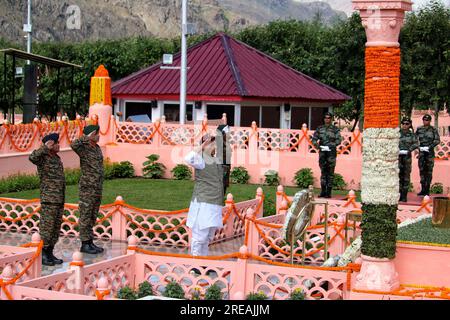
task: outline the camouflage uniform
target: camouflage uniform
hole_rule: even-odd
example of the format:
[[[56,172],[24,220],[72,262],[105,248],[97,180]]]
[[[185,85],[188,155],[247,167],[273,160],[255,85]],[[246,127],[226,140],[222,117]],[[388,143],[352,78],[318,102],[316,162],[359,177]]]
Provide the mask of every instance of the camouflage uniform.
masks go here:
[[[86,241],[93,240],[94,236],[93,230],[97,217],[102,197],[102,187],[104,178],[103,157],[101,149],[97,144],[93,144],[87,136],[83,135],[82,137],[72,142],[71,147],[80,157],[80,161],[81,175],[79,183],[79,208],[80,218],[79,222],[80,228],[80,237],[81,241]]]
[[[429,192],[432,180],[432,176],[434,165],[435,152],[434,151],[435,147],[440,144],[440,137],[438,131],[432,126],[420,126],[416,131],[416,135],[418,138],[420,147],[429,147],[429,152],[420,151],[419,156],[419,165],[422,191],[429,195]]]
[[[330,124],[331,125],[322,125],[318,127],[313,136],[312,141],[313,145],[318,149],[320,149],[320,146],[328,146],[332,151],[319,151],[319,164],[321,171],[321,185],[322,191],[326,190],[325,193],[331,196],[331,192],[333,184],[335,165],[336,167],[337,148],[342,141],[339,128],[335,126]]]
[[[399,150],[405,150],[409,153],[405,155],[399,155],[399,190],[401,194],[401,200],[406,199],[410,183],[410,178],[412,158],[411,153],[419,146],[418,142],[417,137],[412,130],[400,130]]]
[[[33,151],[29,157],[30,161],[37,166],[38,174],[40,178],[40,196],[41,204],[40,227],[40,236],[44,243],[44,247],[54,247],[58,240],[61,226],[64,209],[65,195],[65,189],[66,185],[63,165],[59,156],[50,152],[49,148],[45,144],[38,149]]]

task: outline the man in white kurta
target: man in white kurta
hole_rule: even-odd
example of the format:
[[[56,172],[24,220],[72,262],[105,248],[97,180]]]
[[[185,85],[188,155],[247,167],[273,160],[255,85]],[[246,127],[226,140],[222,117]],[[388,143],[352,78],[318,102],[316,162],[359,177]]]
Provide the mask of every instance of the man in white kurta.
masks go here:
[[[195,184],[193,194],[190,205],[186,224],[192,230],[191,254],[195,256],[207,256],[209,243],[213,240],[216,230],[223,227],[222,218],[222,214],[224,193],[223,178],[224,174],[222,161],[218,158],[214,156],[217,148],[213,137],[207,137],[204,141],[201,147],[197,147],[185,157],[185,162],[195,169]]]

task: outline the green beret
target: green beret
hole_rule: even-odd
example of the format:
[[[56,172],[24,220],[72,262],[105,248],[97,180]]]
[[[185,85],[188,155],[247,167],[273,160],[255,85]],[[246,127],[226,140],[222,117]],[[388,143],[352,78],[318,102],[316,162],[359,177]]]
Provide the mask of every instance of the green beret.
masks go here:
[[[100,129],[98,125],[90,125],[86,126],[83,130],[83,134],[88,135],[93,132],[95,131],[99,131],[99,129]]]

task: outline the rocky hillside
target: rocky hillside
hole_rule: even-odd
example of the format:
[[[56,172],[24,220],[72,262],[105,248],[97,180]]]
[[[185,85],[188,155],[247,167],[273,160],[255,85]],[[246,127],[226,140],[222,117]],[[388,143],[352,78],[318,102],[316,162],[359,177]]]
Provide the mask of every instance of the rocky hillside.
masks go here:
[[[33,41],[75,41],[105,39],[114,39],[141,35],[145,36],[152,35],[162,37],[175,37],[179,32],[181,0],[78,0],[74,1],[54,0],[33,0]],[[287,0],[189,0],[189,22],[195,23],[197,33],[220,30],[236,31],[251,25],[267,23],[272,20],[292,18],[302,20],[312,19],[319,12],[322,19],[329,22],[339,16],[346,16],[343,12],[335,11],[326,2],[313,2],[305,3]],[[22,29],[26,19],[27,1],[0,0],[0,37],[19,43],[25,44],[24,34]]]

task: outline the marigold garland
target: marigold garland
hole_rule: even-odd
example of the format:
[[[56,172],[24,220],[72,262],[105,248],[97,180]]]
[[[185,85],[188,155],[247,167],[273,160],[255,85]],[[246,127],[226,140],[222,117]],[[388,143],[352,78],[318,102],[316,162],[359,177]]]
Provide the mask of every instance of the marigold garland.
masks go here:
[[[396,128],[399,124],[399,116],[400,112],[399,99],[400,71],[400,48],[376,47],[366,47],[366,54],[365,103],[364,115],[365,114],[364,128]]]

